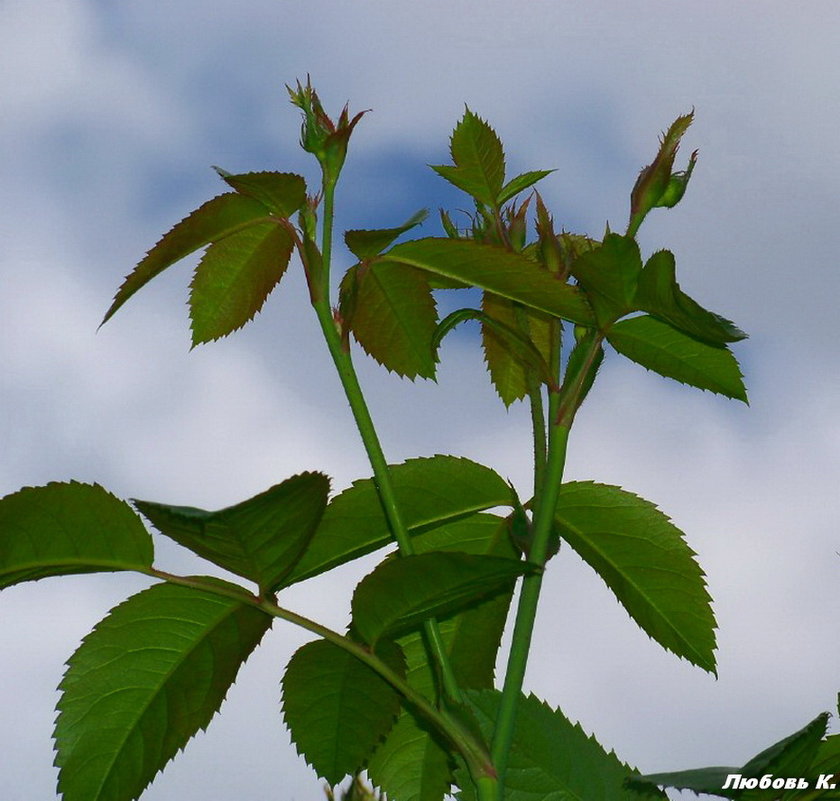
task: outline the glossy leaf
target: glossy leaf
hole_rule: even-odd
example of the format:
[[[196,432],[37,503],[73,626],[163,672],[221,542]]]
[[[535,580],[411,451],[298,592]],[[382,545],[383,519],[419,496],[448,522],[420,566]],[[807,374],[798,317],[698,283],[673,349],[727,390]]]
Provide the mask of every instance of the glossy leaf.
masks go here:
[[[747,398],[742,375],[736,359],[729,349],[724,346],[710,345],[680,332],[668,324],[646,315],[620,320],[608,330],[607,339],[618,352],[637,363],[661,375],[701,389],[707,390],[746,402]]]
[[[507,801],[639,801],[639,794],[625,787],[625,778],[631,770],[611,752],[607,752],[594,738],[587,736],[578,724],[571,723],[559,709],[553,709],[533,695],[520,697],[516,713],[516,723],[502,790]],[[469,694],[469,701],[485,737],[492,737],[499,709],[501,693],[489,690]],[[460,801],[476,801],[475,790],[462,769],[459,773]],[[665,795],[655,790],[651,793],[664,801]]]
[[[220,338],[243,326],[259,312],[268,296],[282,277],[289,263],[294,245],[292,237],[286,228],[273,222],[256,224],[235,232],[209,247],[196,269],[190,288],[190,315],[192,323],[193,346]]]
[[[369,754],[394,725],[400,706],[400,696],[386,681],[352,654],[325,640],[307,643],[292,656],[283,679],[283,714],[298,751],[323,779],[332,784],[338,783],[346,775],[361,771]],[[404,675],[403,655],[394,644],[382,643],[390,647],[381,649],[379,655],[400,675]]]
[[[119,289],[102,322],[107,322],[120,307],[141,288],[168,267],[212,242],[217,242],[234,233],[257,223],[270,221],[270,210],[254,198],[235,193],[226,193],[210,200],[194,211],[171,229],[147,254],[127,277]]]
[[[556,512],[556,520],[561,529],[561,535],[602,578],[638,625],[662,646],[707,671],[715,672],[715,623],[702,571],[694,559],[695,554],[684,541],[684,535],[651,503],[618,487],[590,482],[570,482],[562,486]]]
[[[509,485],[492,469],[463,458],[439,455],[433,457],[412,459],[390,467],[392,481],[403,518],[412,535],[496,506],[511,505],[512,495]],[[358,480],[330,502],[309,548],[284,583],[288,585],[320,573],[394,542],[373,479]]]
[[[60,686],[62,692],[55,732],[59,786],[64,801],[133,801],[197,731],[206,727],[221,704],[238,671],[271,624],[273,618],[242,602],[183,586],[158,584],[132,597],[110,612],[90,633],[68,663],[68,670]]]
[[[387,560],[361,581],[355,590],[352,603],[353,626],[363,639],[372,645],[385,635],[397,635],[433,616],[441,616],[505,590],[512,586],[517,577],[533,570],[533,566],[517,560],[461,553],[432,552]]]
[[[288,173],[263,171],[240,174],[231,174],[219,168],[215,168],[225,182],[241,194],[248,196],[260,202],[276,215],[287,219],[300,210],[306,200],[306,185],[304,179],[299,175]]]
[[[498,204],[503,204],[551,173],[556,170],[540,170],[526,172],[519,175],[512,179],[502,188],[498,197]]]
[[[422,223],[428,216],[428,209],[422,209],[409,218],[403,225],[394,228],[374,230],[347,230],[344,236],[347,247],[361,262],[375,257],[394,242],[398,237],[412,228]]]
[[[152,539],[139,518],[128,505],[97,485],[70,482],[53,483],[40,487],[27,487],[0,499],[0,588],[23,582],[54,576],[94,572],[128,570],[144,571],[151,567],[153,556]]]
[[[486,290],[551,315],[586,325],[593,325],[594,317],[583,295],[575,288],[559,280],[525,256],[505,249],[465,239],[425,238],[398,244],[384,255],[388,260],[406,264]]]
[[[218,511],[210,512],[201,509],[136,500],[135,505],[159,531],[202,557],[227,570],[257,583],[262,591],[269,592],[287,575],[301,557],[316,529],[326,507],[330,480],[322,473],[304,473],[293,477],[248,500]]]

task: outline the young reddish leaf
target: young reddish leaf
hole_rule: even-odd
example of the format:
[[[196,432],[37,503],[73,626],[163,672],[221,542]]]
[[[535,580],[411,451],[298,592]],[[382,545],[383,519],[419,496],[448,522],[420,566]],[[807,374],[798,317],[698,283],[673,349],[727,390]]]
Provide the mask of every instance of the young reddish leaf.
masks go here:
[[[249,605],[218,595],[178,585],[158,584],[132,597],[110,612],[94,629],[71,658],[62,684],[55,733],[60,792],[65,801],[133,801],[198,730],[206,728],[221,704],[238,671],[272,623],[271,617]]]
[[[512,586],[516,578],[534,570],[534,566],[518,560],[453,552],[430,552],[387,560],[361,581],[355,590],[352,603],[353,626],[364,640],[373,646],[382,636],[399,634],[430,617],[440,616],[491,596]]]
[[[665,648],[707,671],[715,672],[715,622],[703,574],[681,532],[655,505],[619,487],[588,482],[568,482],[561,489],[556,514],[562,537],[601,577],[633,619],[647,634]]]
[[[422,209],[413,215],[402,225],[395,228],[372,230],[347,230],[344,236],[347,247],[361,262],[375,257],[391,244],[402,234],[422,223],[428,216],[428,209]]]
[[[268,296],[283,276],[290,260],[294,245],[292,237],[288,230],[275,222],[257,224],[238,231],[210,246],[196,269],[190,288],[190,310],[193,346],[220,338],[243,326],[259,312]]]
[[[304,179],[299,175],[288,173],[263,171],[240,174],[231,174],[218,168],[215,168],[225,182],[239,193],[250,197],[260,202],[278,216],[288,218],[301,209],[306,200],[306,185]]]
[[[102,322],[107,322],[120,307],[141,288],[168,267],[212,242],[217,242],[234,233],[251,225],[269,220],[270,213],[268,208],[253,198],[234,193],[226,193],[210,200],[194,211],[170,230],[147,254],[127,277],[119,289]]]
[[[407,378],[434,378],[436,362],[431,342],[437,323],[437,309],[430,287],[423,273],[405,265],[385,260],[350,268],[355,272],[343,283],[345,296],[348,291],[353,291],[352,306],[345,300],[342,304],[342,313],[349,316],[345,320],[357,341],[368,354],[389,370]]]
[[[668,324],[647,315],[620,320],[608,330],[607,339],[618,352],[639,364],[664,376],[701,389],[709,390],[746,403],[747,397],[742,375],[734,355],[724,346],[710,345],[680,332]]]
[[[105,571],[134,570],[143,572],[152,566],[153,554],[152,539],[139,518],[127,504],[113,496],[100,486],[71,482],[50,484],[40,487],[27,487],[0,499],[0,588],[23,582],[53,576]]]
[[[525,172],[510,180],[501,190],[498,199],[499,206],[503,204],[551,173],[556,170],[541,170]]]
[[[400,708],[400,696],[386,681],[352,654],[325,640],[318,640],[305,645],[294,654],[288,665],[282,682],[284,718],[297,750],[324,780],[332,784],[340,782],[345,775],[359,772],[378,743],[393,726]],[[399,648],[392,643],[384,642],[378,653],[400,677],[405,675],[404,659]]]
[[[502,144],[492,127],[467,108],[464,115],[452,133],[450,144],[450,151],[455,166],[431,166],[435,171],[445,179],[472,196],[479,202],[491,207],[497,207],[501,204],[498,198],[501,192],[505,175],[505,159]]]
[[[315,472],[297,475],[248,500],[222,510],[211,512],[191,507],[175,506],[146,501],[134,500],[136,507],[159,531],[200,556],[227,570],[257,583],[263,592],[271,592],[299,561],[314,533],[326,507],[330,480],[323,474]]]
[[[433,457],[411,459],[389,468],[397,500],[407,527],[413,536],[493,507],[511,505],[513,492],[507,482],[492,469],[463,458],[438,455]],[[383,511],[374,479],[357,480],[330,502],[308,549],[285,581],[285,586],[319,574],[392,543],[393,537]]]
[[[553,276],[525,256],[505,249],[465,239],[425,238],[399,244],[383,255],[387,260],[406,264],[483,289],[551,315],[585,325],[592,325],[595,319],[583,295],[577,289]]]

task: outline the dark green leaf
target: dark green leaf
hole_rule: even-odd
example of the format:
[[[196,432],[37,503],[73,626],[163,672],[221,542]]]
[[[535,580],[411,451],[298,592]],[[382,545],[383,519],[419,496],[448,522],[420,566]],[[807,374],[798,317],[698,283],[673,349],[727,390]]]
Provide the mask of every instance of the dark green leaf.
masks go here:
[[[428,216],[428,210],[422,209],[416,213],[402,225],[396,228],[373,230],[349,230],[345,232],[345,243],[352,253],[361,261],[373,258],[389,246],[402,234],[423,222]]]
[[[103,320],[102,325],[137,291],[168,267],[212,242],[217,242],[234,233],[257,223],[269,221],[270,211],[266,206],[250,197],[235,193],[226,193],[208,201],[172,228],[148,253],[127,277],[119,289]]]
[[[62,693],[55,733],[60,790],[64,801],[133,801],[197,731],[206,727],[220,706],[239,669],[270,626],[273,618],[250,606],[215,594],[181,586],[160,584],[139,593],[111,611],[85,639],[70,661],[60,688]]]
[[[280,217],[289,218],[303,206],[306,200],[306,184],[302,177],[293,173],[270,172],[255,172],[233,175],[215,167],[225,182],[241,194],[251,197],[260,202]]]
[[[104,571],[132,570],[143,571],[151,567],[153,556],[152,540],[139,518],[127,504],[113,496],[100,486],[71,482],[50,484],[40,487],[28,487],[0,499],[0,589],[21,582],[53,576]]]
[[[510,487],[495,471],[466,459],[439,455],[434,457],[412,459],[390,468],[393,485],[403,518],[412,535],[496,506],[510,505],[512,496]],[[394,542],[373,479],[358,480],[330,502],[309,548],[286,581],[286,585],[314,576]]]
[[[513,741],[510,749],[503,790],[505,801],[639,801],[639,794],[624,787],[625,778],[631,770],[611,752],[607,752],[593,737],[588,737],[578,724],[571,723],[564,715],[533,696],[519,697]],[[469,700],[485,737],[492,737],[499,709],[501,695],[497,690],[469,693]],[[460,776],[460,801],[473,801],[477,798],[471,783],[461,771]],[[665,795],[654,790],[654,794],[664,801]]]
[[[480,288],[546,313],[586,325],[593,325],[594,317],[583,295],[576,289],[553,276],[525,256],[505,249],[470,240],[441,238],[425,238],[398,244],[384,255],[388,260],[406,264]]]
[[[365,760],[393,725],[400,707],[400,697],[390,685],[369,667],[348,652],[325,640],[319,640],[306,644],[292,656],[283,679],[283,707],[284,717],[298,751],[322,778],[335,785],[347,774],[354,774],[364,767]],[[405,666],[399,649],[392,644],[382,643],[388,646],[378,654],[400,675],[404,675]]]
[[[705,670],[715,672],[715,623],[703,574],[681,532],[651,503],[618,487],[587,482],[569,482],[561,488],[556,517],[563,537],[602,578],[638,625],[662,646]]]
[[[192,322],[193,346],[220,338],[245,325],[262,307],[267,297],[281,279],[288,265],[294,246],[291,234],[285,227],[274,222],[256,224],[235,232],[209,247],[196,269],[190,288],[190,314]]]
[[[540,170],[525,172],[512,179],[502,188],[498,198],[499,205],[503,204],[519,193],[528,188],[555,170]]]
[[[510,588],[517,577],[533,570],[533,566],[519,560],[454,552],[432,552],[387,560],[361,581],[355,591],[352,603],[353,627],[367,643],[374,644],[384,635],[394,635],[413,627],[429,617],[441,616]]]
[[[608,330],[607,339],[618,352],[650,370],[689,385],[747,402],[746,391],[737,361],[729,349],[724,346],[710,345],[680,332],[668,324],[646,315],[619,321]]]
[[[433,378],[435,373],[435,355],[432,348],[432,339],[437,323],[436,305],[428,282],[423,273],[406,265],[385,260],[353,267],[342,285],[342,313],[355,338],[367,353],[388,369],[412,380],[416,377]],[[352,293],[352,300],[345,299],[348,292]]]
[[[174,506],[146,501],[134,500],[135,505],[159,531],[204,558],[223,568],[257,583],[262,591],[270,592],[297,563],[313,535],[326,507],[330,480],[322,473],[304,473],[293,477],[248,500],[222,510],[211,512],[191,507]]]
[[[491,207],[497,207],[501,204],[498,199],[504,182],[505,172],[505,158],[501,142],[491,126],[467,108],[463,117],[454,130],[450,142],[450,149],[454,166],[431,166],[435,171],[448,181],[474,197],[477,201]]]
[[[652,255],[645,265],[639,278],[635,307],[647,312],[689,335],[714,345],[722,345],[744,339],[746,335],[731,322],[703,308],[683,292],[676,281],[674,256],[670,251],[662,250]]]

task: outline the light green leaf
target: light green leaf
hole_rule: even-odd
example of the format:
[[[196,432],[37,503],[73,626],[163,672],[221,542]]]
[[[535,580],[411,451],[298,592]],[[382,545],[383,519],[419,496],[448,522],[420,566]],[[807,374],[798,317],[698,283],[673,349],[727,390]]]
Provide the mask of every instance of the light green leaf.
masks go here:
[[[431,166],[435,171],[449,182],[471,195],[479,202],[491,207],[500,205],[499,197],[505,177],[505,159],[502,144],[497,135],[490,125],[467,108],[463,117],[454,130],[450,142],[450,150],[454,166]]]
[[[480,288],[546,313],[585,325],[593,325],[594,317],[582,293],[572,286],[558,279],[525,256],[502,248],[465,239],[425,238],[398,244],[384,255],[388,260],[410,265],[437,275]]]
[[[226,193],[210,200],[194,211],[170,230],[148,253],[127,277],[119,289],[102,322],[107,322],[120,307],[141,288],[168,267],[212,242],[217,242],[234,233],[257,223],[270,221],[270,210],[257,200],[237,193]]]
[[[742,375],[736,359],[729,349],[724,346],[711,345],[682,333],[671,326],[650,316],[645,315],[619,321],[608,330],[607,339],[618,352],[648,369],[686,384],[746,402],[747,398]]]
[[[382,636],[399,634],[433,616],[441,616],[510,588],[517,577],[533,570],[534,566],[519,560],[454,552],[431,552],[386,560],[360,582],[354,593],[352,604],[353,627],[364,640],[373,646]]]
[[[715,672],[715,623],[703,574],[681,532],[651,503],[618,487],[590,482],[569,482],[561,488],[556,514],[562,536],[574,549],[602,578],[638,625],[662,646],[707,671]]]
[[[271,592],[297,563],[313,535],[326,507],[330,480],[323,474],[310,472],[295,476],[246,501],[218,511],[210,512],[191,507],[175,506],[140,500],[133,501],[139,511],[148,518],[159,531],[202,557],[227,570],[257,583],[263,592]]]
[[[134,570],[143,572],[150,568],[153,560],[153,542],[142,522],[129,505],[113,496],[100,486],[71,482],[53,483],[40,487],[27,487],[0,499],[0,588],[52,576],[105,571]]]
[[[353,266],[342,284],[342,315],[357,341],[368,354],[388,369],[408,378],[434,378],[436,360],[431,341],[437,324],[437,309],[428,281],[423,273],[406,265],[388,261],[378,261],[371,264]],[[347,299],[347,293],[352,293],[352,300]]]
[[[438,455],[430,458],[416,458],[390,467],[392,481],[403,518],[412,535],[496,506],[511,505],[512,493],[508,484],[492,469],[463,458]],[[394,542],[373,479],[358,480],[330,502],[309,548],[286,581],[285,586],[316,575]]]
[[[625,778],[631,770],[611,752],[607,752],[593,737],[588,737],[578,724],[573,724],[559,710],[555,710],[532,695],[520,697],[516,713],[516,723],[506,771],[503,792],[505,801],[639,801],[639,794],[624,787]],[[469,700],[485,737],[492,737],[499,709],[501,694],[496,690],[469,693]],[[475,801],[476,794],[468,777],[462,769],[457,776],[461,790],[458,797],[462,801]],[[661,799],[665,799],[664,793],[654,793]]]
[[[428,209],[422,209],[409,218],[404,224],[395,228],[374,230],[349,230],[344,233],[345,242],[349,250],[361,261],[373,258],[390,245],[402,234],[423,222],[428,216]]]
[[[302,177],[293,173],[271,172],[252,172],[234,175],[215,167],[225,182],[241,194],[249,196],[263,204],[275,214],[284,218],[289,218],[303,206],[306,200],[306,184]]]
[[[400,696],[386,681],[352,654],[325,640],[318,640],[305,645],[292,656],[283,679],[283,714],[298,751],[323,779],[332,784],[339,783],[347,775],[360,771],[369,755],[394,724],[400,707]],[[379,654],[399,675],[404,675],[403,658],[398,648],[387,641]]]
[[[288,229],[274,222],[256,224],[235,232],[209,247],[196,269],[190,288],[190,311],[193,346],[220,338],[243,326],[259,312],[268,296],[283,276],[292,254],[294,244]]]
[[[221,704],[238,671],[271,624],[273,618],[250,606],[215,594],[181,586],[160,583],[132,597],[110,612],[90,633],[68,663],[68,670],[62,682],[55,734],[60,793],[65,801],[133,801],[197,731],[206,727]]]
[[[530,171],[519,175],[512,179],[502,188],[498,198],[499,205],[503,204],[519,193],[528,188],[551,173],[556,170],[541,170],[537,171]]]

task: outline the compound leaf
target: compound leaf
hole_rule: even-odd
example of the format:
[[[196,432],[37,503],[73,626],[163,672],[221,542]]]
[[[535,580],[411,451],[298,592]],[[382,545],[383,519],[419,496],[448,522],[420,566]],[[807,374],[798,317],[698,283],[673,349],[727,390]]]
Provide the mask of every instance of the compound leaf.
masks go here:
[[[747,402],[747,397],[742,375],[736,359],[729,349],[724,346],[711,345],[682,333],[668,324],[647,315],[617,321],[608,331],[607,339],[618,352],[650,370],[689,385]]]
[[[215,167],[222,179],[239,193],[257,200],[277,215],[284,218],[289,218],[303,206],[306,200],[306,182],[301,176],[289,173],[262,171],[234,175]]]
[[[297,563],[314,533],[326,507],[330,480],[322,473],[308,472],[293,477],[248,500],[222,510],[210,512],[198,508],[167,505],[148,501],[134,500],[135,506],[159,531],[202,557],[227,570],[257,583],[262,591],[270,592]]]
[[[64,801],[133,801],[197,731],[206,727],[221,704],[238,671],[271,624],[273,618],[244,603],[212,593],[178,585],[158,584],[132,597],[111,611],[91,632],[68,662],[68,670],[60,686],[62,692],[55,732],[59,786]]]
[[[423,222],[428,216],[428,209],[422,209],[413,215],[402,225],[395,228],[372,230],[349,230],[345,232],[345,242],[349,250],[361,261],[373,258],[390,245],[402,234]]]
[[[141,520],[126,503],[113,496],[100,486],[75,482],[63,483],[54,482],[42,487],[27,487],[0,499],[0,588],[52,576],[105,571],[131,570],[144,571],[151,567],[153,556],[153,543]]]
[[[562,486],[556,512],[556,520],[561,530],[561,535],[602,578],[638,625],[662,646],[707,671],[714,672],[715,623],[702,571],[694,558],[695,554],[684,541],[684,536],[656,506],[619,487],[588,482],[570,482]]]
[[[298,751],[323,779],[332,784],[338,783],[346,774],[353,774],[362,769],[369,754],[393,726],[400,708],[400,696],[386,681],[352,654],[325,640],[318,640],[305,645],[292,656],[283,679],[283,707],[284,717]],[[399,647],[383,641],[379,654],[400,675],[404,675],[405,666]]]

